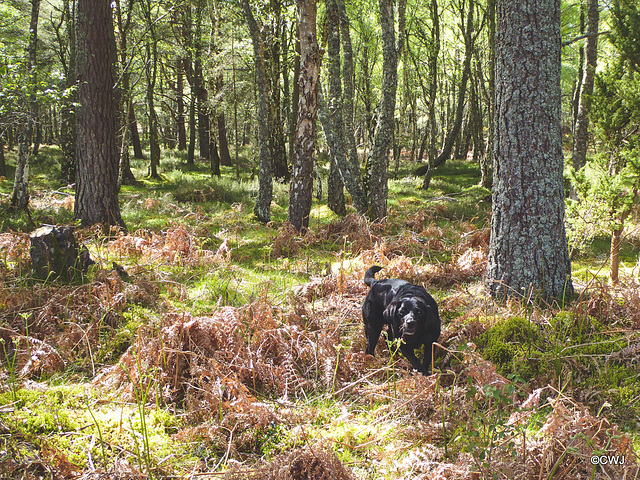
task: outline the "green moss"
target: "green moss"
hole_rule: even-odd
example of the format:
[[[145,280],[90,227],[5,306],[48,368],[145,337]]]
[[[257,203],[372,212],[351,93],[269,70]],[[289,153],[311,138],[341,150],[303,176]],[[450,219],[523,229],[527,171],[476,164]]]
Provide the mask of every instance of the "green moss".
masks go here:
[[[479,337],[477,343],[483,355],[497,366],[498,371],[503,375],[516,374],[524,380],[528,380],[538,375],[540,370],[541,346],[541,339],[539,330],[526,319],[519,317],[511,317],[495,325]]]

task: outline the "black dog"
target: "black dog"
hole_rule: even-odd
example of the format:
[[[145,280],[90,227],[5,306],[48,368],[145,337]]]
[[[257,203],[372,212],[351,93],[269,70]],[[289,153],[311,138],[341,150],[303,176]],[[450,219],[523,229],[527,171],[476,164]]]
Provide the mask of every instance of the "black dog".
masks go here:
[[[416,369],[427,376],[432,359],[432,344],[439,338],[441,323],[436,302],[424,288],[399,279],[375,280],[375,274],[383,268],[373,265],[365,274],[364,281],[370,288],[363,305],[363,317],[367,346],[366,353],[373,355],[384,325],[388,325],[388,340],[393,341],[401,338],[400,350],[412,365]],[[423,363],[420,363],[414,352],[420,345],[425,345]]]

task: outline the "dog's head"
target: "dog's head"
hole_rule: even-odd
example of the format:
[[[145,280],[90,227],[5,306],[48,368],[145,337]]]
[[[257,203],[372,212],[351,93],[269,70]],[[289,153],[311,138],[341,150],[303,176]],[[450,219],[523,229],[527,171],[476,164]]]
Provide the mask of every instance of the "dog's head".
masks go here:
[[[386,322],[390,324],[394,330],[396,337],[402,337],[406,341],[423,330],[430,314],[430,308],[421,298],[413,297],[409,298],[401,299],[393,302],[388,305],[383,314]]]

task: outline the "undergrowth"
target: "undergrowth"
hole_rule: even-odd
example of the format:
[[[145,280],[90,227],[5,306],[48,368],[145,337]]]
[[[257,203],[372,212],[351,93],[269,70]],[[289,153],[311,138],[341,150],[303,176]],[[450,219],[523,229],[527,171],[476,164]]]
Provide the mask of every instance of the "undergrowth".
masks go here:
[[[129,234],[79,228],[75,234],[96,262],[83,280],[72,284],[34,279],[29,266],[29,219],[6,207],[0,237],[0,478],[194,478],[202,476],[235,479],[621,478],[637,475],[637,420],[640,416],[640,384],[637,355],[640,350],[640,286],[631,274],[616,288],[603,282],[596,251],[591,259],[582,251],[576,298],[562,308],[518,303],[496,304],[486,296],[482,286],[489,240],[488,191],[477,187],[477,169],[463,161],[453,162],[433,180],[430,192],[420,191],[420,179],[407,177],[390,182],[390,218],[374,224],[352,212],[341,218],[330,213],[322,201],[314,203],[310,230],[301,237],[286,221],[286,186],[276,185],[271,225],[259,225],[250,213],[257,186],[249,173],[228,168],[221,179],[211,179],[203,165],[187,168],[178,154],[165,160],[162,181],[143,180],[144,164],[135,161],[140,184],[122,188],[121,199]],[[424,378],[380,341],[375,357],[366,356],[360,308],[367,289],[361,277],[372,263],[385,267],[380,276],[403,278],[426,287],[439,302],[443,326],[432,375]],[[44,170],[33,177],[31,218],[37,223],[72,223],[73,192],[64,186],[52,192],[52,180]],[[596,465],[590,460],[593,455],[624,456],[624,465]],[[9,191],[8,180],[0,180],[0,192]]]

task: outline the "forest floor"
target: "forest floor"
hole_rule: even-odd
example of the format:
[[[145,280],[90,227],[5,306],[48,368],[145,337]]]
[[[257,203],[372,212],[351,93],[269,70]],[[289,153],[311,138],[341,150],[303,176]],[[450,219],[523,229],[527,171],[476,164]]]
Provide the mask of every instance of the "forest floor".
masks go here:
[[[144,479],[148,478],[323,479],[638,478],[639,473],[640,365],[640,286],[637,269],[640,228],[628,227],[623,248],[623,275],[619,286],[607,283],[608,238],[595,236],[573,254],[574,297],[550,306],[538,300],[497,304],[486,295],[482,282],[489,240],[490,192],[477,186],[480,172],[466,161],[449,162],[435,177],[428,192],[419,189],[421,181],[404,172],[390,182],[389,218],[374,224],[352,213],[341,219],[329,211],[324,201],[315,201],[308,234],[300,237],[286,225],[287,186],[276,184],[270,225],[260,225],[251,214],[257,185],[247,168],[239,179],[234,168],[225,169],[221,179],[211,178],[202,165],[187,169],[179,155],[162,158],[162,180],[146,180],[143,162],[134,162],[140,183],[122,188],[120,204],[129,233],[78,228],[76,234],[95,262],[83,278],[73,283],[36,280],[30,269],[28,232],[37,224],[73,224],[73,196],[68,186],[54,189],[58,151],[45,147],[32,166],[31,216],[8,209],[11,180],[0,179],[0,479]],[[360,308],[367,290],[361,278],[372,263],[385,267],[378,277],[399,277],[425,286],[438,301],[443,325],[432,376],[422,376],[380,341],[375,357],[366,356]]]

